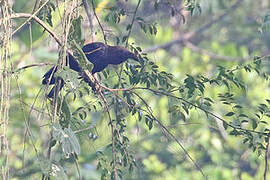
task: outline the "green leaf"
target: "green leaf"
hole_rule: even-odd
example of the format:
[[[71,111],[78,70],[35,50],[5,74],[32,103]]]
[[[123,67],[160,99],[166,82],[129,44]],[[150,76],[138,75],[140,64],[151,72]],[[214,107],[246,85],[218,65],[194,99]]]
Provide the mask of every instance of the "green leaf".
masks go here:
[[[234,108],[238,108],[239,109],[243,107],[239,105],[235,105],[235,106],[232,107]]]
[[[258,124],[256,120],[255,119],[251,119],[252,123],[252,126],[253,130],[257,128]]]
[[[255,115],[259,120],[261,118],[259,114],[255,113]]]
[[[206,100],[212,103],[214,102],[211,98],[205,97],[207,98],[203,98]]]
[[[131,24],[128,24],[126,28],[126,32],[127,31],[131,29]]]
[[[224,121],[222,122],[223,124],[223,126],[225,130],[228,128],[228,124]]]
[[[249,121],[247,120],[242,120],[241,123],[245,123]]]
[[[140,17],[137,17],[136,20],[139,21],[143,21],[144,23],[144,19]]]
[[[146,115],[145,118],[145,122],[149,129],[150,131],[152,129],[153,125],[153,119],[148,115]]]
[[[234,115],[236,113],[232,112],[227,113],[225,116],[228,116],[229,117]]]
[[[63,152],[65,155],[65,156],[69,157],[69,155],[74,153],[77,155],[81,154],[80,153],[80,145],[78,140],[76,136],[73,131],[69,128],[65,128],[63,131],[62,127],[58,124],[54,124],[53,127],[53,138],[58,141],[59,141],[62,147]]]
[[[122,43],[126,41],[128,37],[129,36],[123,36],[122,41]]]
[[[250,140],[248,138],[244,138],[243,142],[244,144],[248,141]]]
[[[138,120],[141,121],[143,113],[141,112],[143,111],[137,111],[138,115]]]
[[[49,146],[51,147],[55,146],[55,145],[57,141],[56,140],[52,140],[52,142],[51,140]]]
[[[244,114],[241,114],[237,117],[243,117],[248,118],[248,116]]]
[[[233,135],[236,136],[241,134],[235,129],[233,129],[230,133],[230,135]]]
[[[62,149],[64,153],[68,156],[69,154],[74,153],[77,155],[81,154],[80,153],[80,145],[78,140],[76,136],[73,131],[69,128],[65,128],[64,131],[64,133],[62,137],[61,138],[60,142],[62,145]]]

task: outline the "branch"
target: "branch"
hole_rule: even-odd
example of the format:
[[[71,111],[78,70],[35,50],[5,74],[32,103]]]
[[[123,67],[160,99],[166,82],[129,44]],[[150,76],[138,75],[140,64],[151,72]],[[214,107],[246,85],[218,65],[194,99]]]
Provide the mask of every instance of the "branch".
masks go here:
[[[200,35],[201,34],[208,29],[213,25],[219,21],[223,19],[237,8],[238,8],[240,4],[243,0],[238,0],[235,4],[230,7],[231,8],[219,16],[201,27],[195,31],[190,33],[188,33],[181,37],[177,39],[171,41],[167,43],[161,45],[157,45],[147,49],[144,51],[147,53],[153,52],[158,50],[159,49],[167,49],[171,47],[172,45],[182,43],[183,41],[187,41],[190,40],[196,36]]]
[[[114,180],[117,180],[118,179],[117,176],[118,178],[117,174],[116,163],[115,148],[114,130],[115,129],[112,118],[111,117],[109,109],[108,103],[105,97],[104,96],[103,92],[100,89],[99,91],[99,95],[102,99],[104,103],[106,110],[106,111],[108,114],[109,119],[109,123],[111,127],[112,143],[112,150],[113,166]]]
[[[135,88],[135,87],[128,88],[122,89],[115,89],[109,88],[101,84],[99,84],[100,87],[111,92],[120,91],[129,91]]]
[[[83,132],[91,129],[95,128],[95,126],[90,126],[88,127],[83,129],[77,130],[74,131],[75,134]]]
[[[27,65],[17,69],[18,70],[16,70],[11,73],[15,73],[28,68],[39,66],[39,67],[42,66],[53,65],[53,63],[45,62],[47,63],[40,63]]]
[[[33,18],[34,18],[34,15],[35,17],[37,13],[51,0],[46,0],[48,1],[44,2],[45,3],[41,5],[34,13],[30,15],[28,19],[15,30],[12,34],[12,36],[20,29],[26,24]]]
[[[29,18],[33,19],[43,27],[55,40],[61,47],[62,45],[62,44],[60,40],[54,32],[41,20],[36,16],[31,14],[25,13],[14,13],[16,14],[12,14],[10,18],[12,19],[19,18]],[[12,36],[16,33],[14,32],[13,31]]]
[[[91,0],[93,10],[94,14],[94,16],[95,16],[100,28],[102,32],[105,44],[107,44],[107,39],[103,28],[96,13],[95,9],[94,0]]]
[[[135,11],[133,15],[132,22],[131,22],[129,31],[127,36],[126,43],[126,48],[128,45],[128,40],[131,33],[132,29],[134,23],[138,8],[141,2],[141,0],[139,0],[135,9]]]

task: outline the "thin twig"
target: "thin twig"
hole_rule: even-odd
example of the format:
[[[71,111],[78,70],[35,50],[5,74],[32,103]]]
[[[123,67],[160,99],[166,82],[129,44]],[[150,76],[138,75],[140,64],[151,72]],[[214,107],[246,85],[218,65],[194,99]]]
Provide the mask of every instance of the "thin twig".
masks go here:
[[[126,41],[126,43],[125,47],[129,46],[128,45],[128,40],[132,30],[133,25],[135,21],[135,19],[137,12],[139,6],[141,2],[141,0],[139,0],[136,7],[134,12],[133,15],[132,21],[130,25],[130,29],[129,29]]]
[[[93,10],[94,15],[97,21],[102,32],[105,44],[107,44],[107,40],[106,35],[103,28],[97,15],[95,9],[94,0],[91,0],[91,2]]]
[[[33,11],[32,9],[32,14],[35,12],[41,1],[42,0],[36,0],[34,6]]]
[[[30,105],[23,101],[22,102],[19,98],[19,101],[25,105],[38,113],[43,113],[47,115],[50,115],[47,113],[45,113],[41,110],[34,108],[33,105]]]
[[[37,13],[51,0],[46,0],[48,1],[44,2],[45,3],[41,5],[37,10],[38,11],[36,11],[32,14],[31,15],[26,21],[22,24],[14,31],[13,30],[12,36],[26,24],[29,22],[30,22],[31,19],[35,16],[36,16]]]
[[[135,88],[136,87],[126,88],[123,89],[119,88],[115,89],[109,88],[101,84],[99,84],[100,87],[111,92],[120,91],[129,91]]]
[[[185,99],[174,95],[166,92],[155,90],[149,88],[139,87],[135,87],[124,89],[112,89],[100,84],[99,83],[99,87],[104,89],[108,91],[113,93],[115,95],[117,94],[113,92],[120,91],[132,91],[138,89],[144,90],[148,90],[157,94],[161,94],[175,98],[183,101],[188,104],[193,106],[193,107],[197,108],[210,115],[214,117],[218,120],[222,122],[228,126],[234,129],[243,130],[241,131],[246,131],[262,135],[267,136],[268,136],[268,133],[265,133],[253,130],[247,129],[241,128],[243,127],[233,126],[233,125],[226,122],[226,120],[225,120],[211,112],[201,107],[190,102]],[[119,99],[119,96],[118,97]]]
[[[55,65],[52,63],[47,62],[45,63],[39,63],[27,65],[17,69],[11,73],[16,73],[22,70],[33,67],[37,67],[51,65]]]
[[[226,120],[225,120],[211,112],[203,108],[188,101],[183,98],[179,97],[169,93],[161,91],[155,90],[149,88],[139,87],[135,87],[124,89],[112,89],[100,84],[99,85],[100,87],[116,95],[116,93],[114,92],[121,91],[132,91],[137,89],[144,90],[148,90],[156,94],[160,94],[168,96],[181,100],[190,105],[201,110],[206,113],[214,117],[218,120],[222,122],[228,126],[234,129],[243,130],[241,131],[246,131],[262,135],[267,136],[268,136],[268,133],[265,133],[253,130],[247,129],[242,128],[237,126],[233,126],[233,125],[226,122]],[[116,96],[119,98],[119,95]]]
[[[75,156],[73,154],[75,161],[76,169],[78,173],[78,179],[81,180],[82,179],[81,176],[79,165],[79,164]]]
[[[201,168],[196,162],[190,155],[183,145],[182,144],[168,129],[155,117],[151,108],[148,104],[140,95],[135,92],[132,91],[132,93],[136,95],[145,105],[148,110],[149,113],[152,117],[163,130],[178,144],[185,154],[190,160],[194,165],[200,172],[205,179],[207,179],[207,176],[206,176]]]
[[[95,128],[94,126],[89,126],[89,127],[82,129],[74,131],[75,134],[89,130]]]
[[[33,134],[30,128],[30,114],[29,112],[29,117],[27,118],[25,113],[25,109],[23,103],[22,95],[20,85],[19,87],[18,76],[15,76],[15,79],[16,83],[19,93],[19,98],[21,110],[23,114],[23,116],[24,122],[26,126],[24,137],[23,154],[23,165],[24,163],[24,159],[26,143],[26,137],[28,133],[29,138],[35,152],[37,157],[38,157],[39,152],[38,151],[35,145],[34,140]],[[32,108],[30,108],[30,113],[32,110]],[[37,98],[37,96],[34,102],[35,103]]]
[[[43,27],[55,40],[61,47],[62,45],[62,44],[60,40],[54,32],[41,20],[36,16],[31,14],[25,13],[14,13],[16,14],[12,14],[10,17],[11,19],[20,18],[29,18],[33,19]],[[14,32],[11,34],[14,35]]]
[[[117,180],[117,176],[116,161],[115,146],[114,131],[115,128],[111,117],[108,105],[108,103],[105,97],[104,96],[103,92],[100,89],[99,91],[99,95],[102,99],[104,103],[109,119],[109,123],[111,127],[112,143],[112,152],[113,162],[113,166],[114,180]]]
[[[131,34],[132,28],[134,24],[136,15],[138,10],[138,8],[141,2],[141,0],[139,0],[136,7],[134,12],[133,14],[132,21],[130,25],[130,30],[129,28],[128,35],[126,37],[126,44],[125,46],[127,49],[128,45],[128,41]],[[118,80],[118,84],[120,87],[121,83],[121,80],[123,68],[123,64],[121,64],[120,70],[118,74],[117,72]]]

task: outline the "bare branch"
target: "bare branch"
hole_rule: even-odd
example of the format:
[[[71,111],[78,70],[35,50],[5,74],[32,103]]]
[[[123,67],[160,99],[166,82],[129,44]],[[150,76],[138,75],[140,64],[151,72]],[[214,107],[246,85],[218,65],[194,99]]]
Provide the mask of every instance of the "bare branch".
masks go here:
[[[14,19],[17,18],[29,18],[33,19],[43,27],[55,40],[61,47],[62,45],[62,44],[60,40],[54,32],[41,20],[36,16],[31,14],[25,13],[14,13],[16,14],[12,14],[10,18]],[[16,33],[14,32],[11,34],[13,35]]]
[[[94,16],[95,16],[100,28],[102,32],[105,44],[107,44],[107,39],[103,28],[97,15],[95,9],[94,0],[91,0],[93,10]]]
[[[38,67],[42,66],[53,65],[53,63],[45,62],[47,63],[40,63],[27,65],[17,69],[18,70],[13,71],[12,73],[18,72],[25,69],[38,66]]]
[[[133,15],[132,21],[130,25],[130,29],[129,29],[126,41],[126,48],[128,45],[128,40],[131,33],[132,29],[134,23],[138,8],[141,2],[141,0],[139,0],[136,7],[134,12]]]
[[[112,144],[112,152],[113,162],[113,166],[114,180],[118,179],[117,178],[116,160],[115,145],[114,132],[115,128],[110,114],[108,103],[105,97],[104,96],[103,92],[100,89],[99,91],[99,95],[102,99],[104,103],[106,110],[107,113],[109,118],[109,123],[111,127]]]
[[[31,15],[28,19],[15,30],[12,34],[12,36],[20,29],[26,24],[29,22],[30,22],[31,19],[35,17],[33,16],[37,16],[35,15],[47,4],[50,0],[45,1],[47,2],[43,2],[45,3],[41,5],[37,10],[38,11],[36,11],[32,14]]]

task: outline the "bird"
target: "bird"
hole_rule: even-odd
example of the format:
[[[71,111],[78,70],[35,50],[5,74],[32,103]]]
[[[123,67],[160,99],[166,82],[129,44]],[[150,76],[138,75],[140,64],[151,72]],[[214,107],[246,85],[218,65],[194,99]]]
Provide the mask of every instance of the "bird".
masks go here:
[[[105,44],[101,42],[93,42],[83,46],[82,50],[84,53],[88,61],[92,63],[94,65],[91,74],[94,74],[103,70],[110,64],[114,65],[118,65],[130,59],[140,62],[143,60],[140,58],[135,54],[131,52],[125,48],[121,46],[112,46]],[[54,66],[44,74],[42,82],[43,85],[50,84],[48,85],[56,84],[57,81],[55,76],[53,75],[57,72],[58,66]],[[78,61],[76,61],[74,56],[69,53],[68,52],[66,59],[66,65],[69,65],[70,69],[71,69],[83,75],[82,70],[82,69],[79,64]],[[54,86],[51,90],[47,96],[49,98],[53,98],[56,86]],[[60,83],[59,91],[60,90],[61,90],[64,85],[64,80],[60,78],[59,77]],[[87,83],[87,79],[84,78],[84,79]]]

